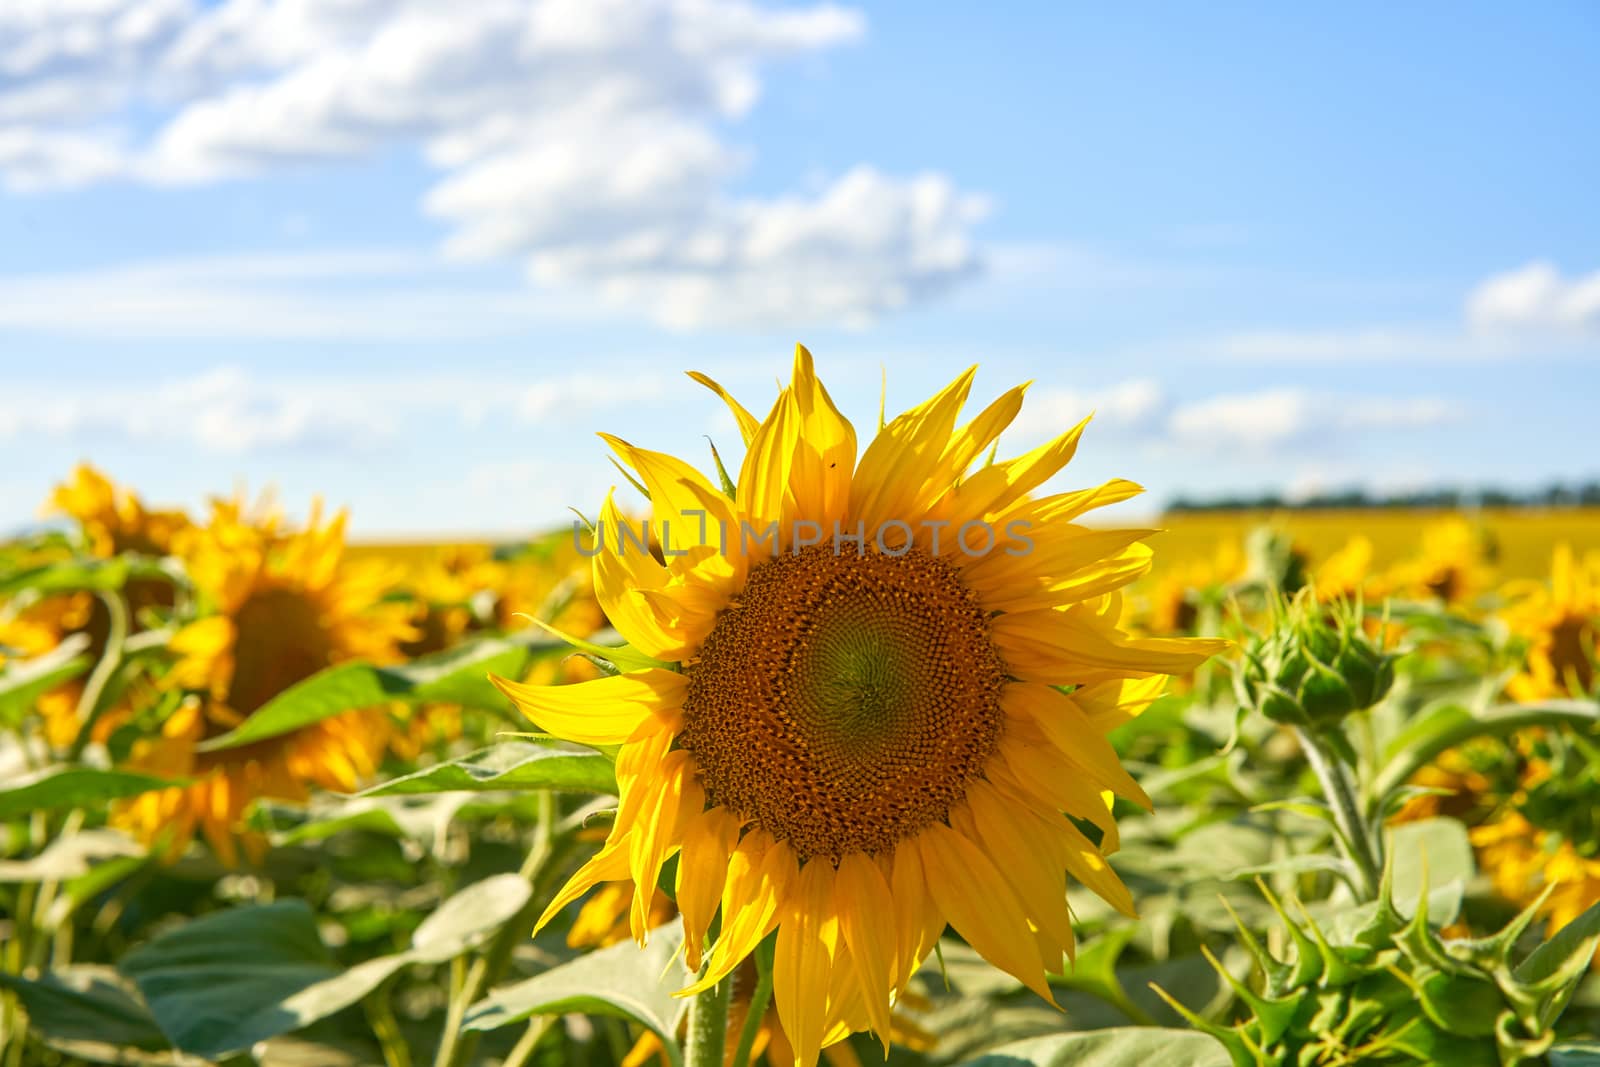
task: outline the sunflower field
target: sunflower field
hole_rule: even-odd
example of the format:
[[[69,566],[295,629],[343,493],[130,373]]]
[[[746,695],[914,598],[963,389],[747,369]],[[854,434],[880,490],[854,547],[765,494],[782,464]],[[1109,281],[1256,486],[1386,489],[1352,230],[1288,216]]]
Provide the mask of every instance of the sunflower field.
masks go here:
[[[971,371],[920,405],[861,429],[840,413],[801,347],[788,383],[753,410],[698,373],[739,431],[693,462],[602,433],[627,483],[601,501],[572,501],[582,522],[511,546],[348,547],[343,513],[290,522],[272,501],[219,496],[201,513],[160,509],[88,465],[64,475],[42,531],[0,546],[0,1067],[85,1065],[771,1067],[850,1064],[1137,1067],[1600,1065],[1600,685],[1600,554],[1579,523],[1513,569],[1473,517],[1439,515],[1377,545],[1360,519],[1312,544],[1285,525],[1191,527],[1171,560],[1156,529],[1120,527],[1099,512],[1141,492],[1132,480],[1076,487],[1068,463],[1094,440],[1084,422],[1017,456],[1000,439],[1024,405],[1025,386],[968,407]]]

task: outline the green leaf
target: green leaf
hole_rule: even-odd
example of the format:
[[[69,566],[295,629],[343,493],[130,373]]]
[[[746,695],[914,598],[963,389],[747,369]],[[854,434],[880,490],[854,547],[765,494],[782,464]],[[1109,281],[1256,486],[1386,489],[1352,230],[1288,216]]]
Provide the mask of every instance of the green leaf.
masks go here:
[[[384,782],[357,795],[363,797],[463,791],[524,790],[548,789],[615,794],[617,789],[612,761],[589,748],[561,743],[539,744],[519,741],[503,743]]]
[[[1148,1027],[1127,1027],[1083,1033],[1066,1033],[1034,1038],[1003,1046],[975,1059],[965,1061],[962,1067],[1128,1067],[1231,1067],[1232,1060],[1224,1046],[1211,1036],[1199,1032]]]
[[[456,893],[443,903],[419,925],[413,935],[412,953],[417,959],[430,962],[443,962],[478,946],[523,908],[531,894],[531,887],[526,879],[516,874],[508,873],[488,877]]]
[[[32,711],[39,697],[50,690],[87,672],[92,666],[92,658],[83,654],[91,642],[88,634],[71,634],[50,651],[30,659],[10,662],[0,671],[0,723],[16,726]]]
[[[1600,945],[1600,903],[1596,903],[1538,947],[1515,969],[1514,974],[1518,981],[1531,985],[1538,985],[1554,978],[1559,980],[1587,968],[1595,956],[1597,945]]]
[[[288,1003],[299,993],[339,975],[318,935],[315,917],[303,900],[288,900],[276,903],[235,908],[204,916],[164,933],[124,956],[117,968],[136,983],[158,1025],[175,1048],[214,1059],[307,1024],[312,1005]]]
[[[464,1025],[467,1030],[486,1031],[517,1023],[532,1015],[578,1013],[626,1016],[651,1029],[661,1040],[674,1067],[682,1061],[676,1038],[677,1025],[689,1001],[671,995],[691,980],[675,959],[682,938],[681,924],[673,923],[653,930],[647,948],[641,949],[630,940],[584,955],[520,983],[499,989],[468,1009]]]
[[[1421,716],[1392,739],[1385,750],[1385,764],[1374,780],[1373,795],[1380,798],[1404,784],[1418,771],[1446,751],[1478,736],[1503,736],[1529,727],[1567,725],[1591,728],[1600,717],[1600,703],[1592,700],[1553,700],[1538,704],[1505,704],[1474,712],[1458,704],[1444,704]]]
[[[54,561],[0,578],[0,598],[21,592],[58,593],[81,591],[107,591],[121,589],[130,579],[153,578],[171,581],[174,575],[159,560],[125,553],[109,559],[79,558]]]
[[[1404,918],[1413,915],[1425,884],[1430,895],[1430,920],[1437,924],[1452,922],[1456,914],[1454,908],[1447,914],[1435,914],[1432,909],[1432,893],[1453,883],[1464,888],[1476,874],[1475,858],[1466,827],[1457,820],[1449,818],[1431,818],[1392,827],[1387,831],[1386,851],[1393,857],[1393,880],[1396,908]]]
[[[28,1014],[30,1029],[42,1037],[62,1041],[91,1041],[151,1051],[168,1048],[168,1042],[133,986],[110,967],[80,965],[59,969],[32,980],[0,971],[0,988],[14,991]]]
[[[398,667],[377,667],[356,661],[330,667],[287,689],[258,709],[239,727],[199,745],[200,751],[211,752],[235,748],[281,735],[344,712],[396,703],[450,703],[501,710],[506,702],[487,680],[489,673],[520,676],[533,652],[533,645],[487,637]]]
[[[1600,1067],[1600,1042],[1590,1041],[1581,1041],[1572,1043],[1565,1043],[1551,1048],[1548,1054],[1549,1067]]]
[[[182,780],[168,780],[134,772],[84,767],[64,767],[46,770],[23,783],[0,789],[0,822],[41,810],[60,807],[84,807],[98,805],[113,799],[123,798],[187,783]]]
[[[107,828],[82,831],[53,841],[34,857],[24,860],[0,860],[0,882],[60,881],[81,877],[96,869],[92,861],[115,859],[142,855],[145,849],[122,833]]]

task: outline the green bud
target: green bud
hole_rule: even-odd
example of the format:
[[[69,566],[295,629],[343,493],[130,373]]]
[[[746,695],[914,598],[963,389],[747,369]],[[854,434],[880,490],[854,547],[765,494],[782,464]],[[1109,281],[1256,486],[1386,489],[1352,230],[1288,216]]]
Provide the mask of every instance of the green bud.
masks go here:
[[[1341,603],[1329,607],[1319,604],[1309,590],[1303,590],[1292,599],[1280,602],[1273,625],[1264,635],[1257,635],[1248,650],[1239,679],[1240,701],[1274,721],[1310,728],[1336,723],[1353,712],[1369,708],[1382,699],[1394,682],[1393,657],[1365,632],[1360,605]]]

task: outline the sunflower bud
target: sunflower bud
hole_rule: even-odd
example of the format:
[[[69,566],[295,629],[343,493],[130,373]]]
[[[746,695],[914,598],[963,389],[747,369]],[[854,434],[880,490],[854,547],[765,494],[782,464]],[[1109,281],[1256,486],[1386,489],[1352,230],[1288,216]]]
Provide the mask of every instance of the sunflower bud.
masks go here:
[[[1341,603],[1326,609],[1305,589],[1280,607],[1272,630],[1254,639],[1238,677],[1239,701],[1275,721],[1305,727],[1316,727],[1334,723],[1381,700],[1393,683],[1393,656],[1365,633],[1359,606]]]

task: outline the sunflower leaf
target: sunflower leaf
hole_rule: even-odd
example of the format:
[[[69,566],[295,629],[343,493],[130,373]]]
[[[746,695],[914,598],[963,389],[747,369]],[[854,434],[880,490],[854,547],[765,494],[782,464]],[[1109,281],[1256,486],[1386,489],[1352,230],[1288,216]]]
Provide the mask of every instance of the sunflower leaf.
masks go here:
[[[358,794],[363,797],[473,791],[552,789],[577,792],[616,793],[613,762],[590,748],[556,742],[539,744],[519,741],[503,743],[387,781]]]
[[[652,931],[647,948],[640,950],[631,940],[585,955],[516,984],[499,989],[468,1009],[464,1024],[466,1031],[485,1031],[511,1025],[534,1015],[550,1015],[576,1012],[629,1017],[645,1025],[659,1037],[673,1067],[678,1067],[682,1059],[676,1038],[677,1026],[689,1001],[672,996],[689,978],[674,960],[681,943],[681,924],[673,923]]]
[[[1101,1030],[1087,1033],[1067,1033],[1042,1036],[1002,1046],[974,1059],[965,1061],[960,1067],[1135,1067],[1230,1067],[1232,1060],[1226,1048],[1214,1038],[1204,1033],[1142,1026]]]
[[[169,1048],[168,1042],[131,983],[108,966],[76,965],[49,972],[34,980],[0,971],[0,989],[12,990],[26,1010],[30,1029],[40,1036],[57,1041],[89,1041],[151,1051]]]
[[[380,707],[391,704],[448,703],[470,707],[503,708],[504,700],[486,679],[490,673],[519,676],[539,647],[523,642],[486,638],[397,667],[377,667],[357,661],[332,666],[283,691],[256,711],[237,728],[200,744],[200,751],[211,752],[235,748],[285,734],[344,712]]]
[[[61,807],[80,807],[97,805],[109,800],[129,797],[154,790],[187,784],[186,780],[170,780],[134,772],[78,766],[66,766],[46,770],[18,784],[0,789],[0,822],[36,811]]]
[[[0,673],[0,723],[15,727],[32,709],[40,695],[87,672],[92,665],[91,657],[84,654],[91,642],[87,634],[71,634],[50,651],[29,659],[8,663]]]

